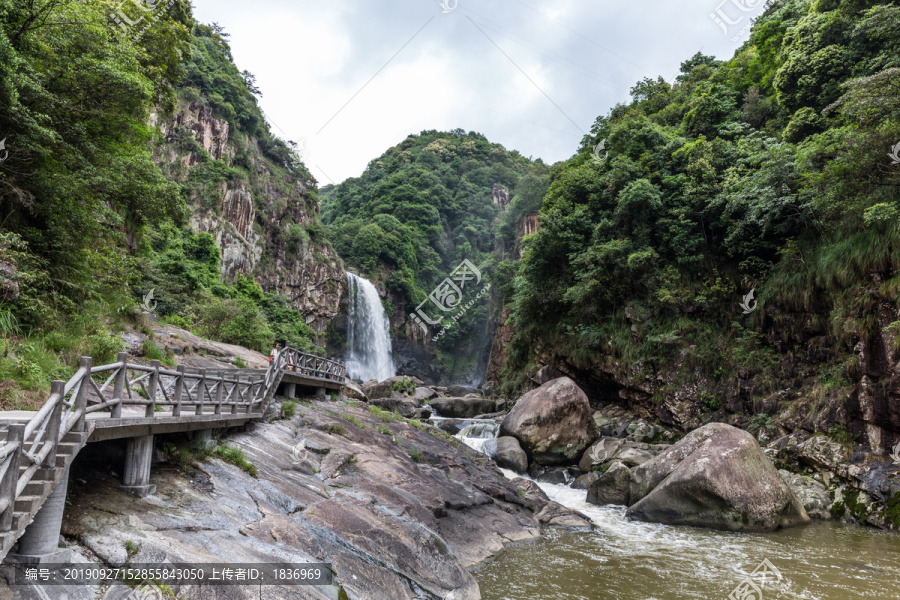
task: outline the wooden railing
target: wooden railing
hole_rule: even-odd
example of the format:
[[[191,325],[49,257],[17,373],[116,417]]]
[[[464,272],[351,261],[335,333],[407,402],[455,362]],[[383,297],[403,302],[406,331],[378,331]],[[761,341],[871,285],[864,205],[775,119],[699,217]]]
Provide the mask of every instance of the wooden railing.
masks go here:
[[[309,379],[318,379],[324,381],[331,381],[343,385],[346,380],[346,369],[345,365],[323,357],[307,354],[299,350],[288,347],[279,352],[278,356],[272,361],[286,372],[291,372]]]
[[[26,424],[12,423],[6,427],[6,438],[0,447],[0,534],[11,531],[15,504],[39,468],[56,466],[58,444],[70,433],[83,434],[87,432],[87,416],[94,413],[108,413],[111,419],[153,418],[160,412],[169,412],[166,417],[176,418],[191,415],[250,414],[257,416],[264,414],[285,371],[295,372],[303,377],[344,384],[345,365],[322,357],[307,354],[287,346],[275,355],[265,371],[188,370],[181,366],[174,370],[161,368],[159,361],[152,361],[150,365],[127,363],[127,353],[120,353],[115,363],[94,367],[90,357],[82,357],[78,370],[67,382],[53,380],[49,399]],[[142,415],[122,414],[125,407],[143,408]],[[20,473],[22,464],[29,467]]]

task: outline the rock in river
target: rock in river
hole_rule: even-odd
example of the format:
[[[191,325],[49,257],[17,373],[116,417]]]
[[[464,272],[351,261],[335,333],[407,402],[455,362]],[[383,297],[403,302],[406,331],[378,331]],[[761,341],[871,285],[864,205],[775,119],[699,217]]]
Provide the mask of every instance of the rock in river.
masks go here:
[[[490,440],[484,444],[483,451],[496,462],[499,467],[509,469],[519,474],[524,474],[528,467],[527,456],[517,440],[514,437],[499,437],[495,440]]]
[[[436,398],[430,401],[430,405],[441,417],[456,418],[470,418],[485,414],[494,412],[496,409],[496,404],[494,400],[479,397],[475,398],[465,397],[445,397],[443,398]]]
[[[726,424],[713,423],[696,430],[651,460],[634,469],[631,474],[629,518],[675,525],[688,525],[735,531],[768,531],[810,522],[801,502],[781,478],[752,435]]]
[[[534,462],[545,465],[574,463],[578,461],[586,447],[596,438],[590,405],[587,396],[569,377],[563,377],[549,382],[525,394],[502,422],[500,434],[517,438],[525,451]]]
[[[587,496],[587,502],[596,505],[621,505],[625,506],[629,504],[631,473],[628,467],[620,462],[614,462],[605,473],[590,485]]]

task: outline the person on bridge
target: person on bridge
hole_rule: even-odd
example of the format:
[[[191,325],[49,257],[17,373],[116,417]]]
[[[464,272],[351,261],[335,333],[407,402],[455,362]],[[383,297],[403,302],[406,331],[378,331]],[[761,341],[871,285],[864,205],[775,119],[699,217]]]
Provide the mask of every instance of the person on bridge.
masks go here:
[[[270,364],[277,355],[279,351],[280,345],[276,342],[275,346],[271,352],[268,359],[268,361]]]

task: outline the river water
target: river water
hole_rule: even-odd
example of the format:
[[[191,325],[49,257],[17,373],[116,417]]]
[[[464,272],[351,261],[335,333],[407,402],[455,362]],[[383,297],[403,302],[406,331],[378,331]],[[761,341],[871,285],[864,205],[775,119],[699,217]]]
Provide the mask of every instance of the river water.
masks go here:
[[[589,516],[597,528],[591,534],[548,529],[542,539],[508,546],[506,551],[474,570],[484,600],[795,600],[852,600],[864,598],[900,600],[900,535],[861,526],[828,522],[763,534],[745,534],[627,521],[624,507],[598,507],[586,503],[586,491],[553,484],[538,483],[551,499]],[[766,559],[776,572],[765,566],[769,578],[763,582],[760,573],[750,576]],[[735,592],[741,584],[753,593]],[[503,471],[510,478],[517,476],[510,471]]]

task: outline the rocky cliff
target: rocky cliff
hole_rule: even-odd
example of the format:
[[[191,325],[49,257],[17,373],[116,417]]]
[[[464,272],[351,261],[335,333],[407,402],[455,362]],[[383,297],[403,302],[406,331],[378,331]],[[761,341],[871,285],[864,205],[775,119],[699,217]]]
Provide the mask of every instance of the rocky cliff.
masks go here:
[[[162,140],[157,149],[157,159],[163,170],[189,188],[190,225],[194,230],[212,233],[222,254],[221,275],[232,282],[239,273],[251,276],[265,289],[291,298],[293,307],[304,314],[307,324],[321,335],[338,312],[344,277],[343,263],[327,242],[317,235],[319,207],[314,181],[292,176],[264,155],[257,140],[232,128],[227,120],[216,117],[202,99],[189,100],[183,99],[170,119],[152,121],[161,129]],[[209,177],[210,165],[226,172],[226,177]]]

